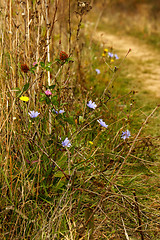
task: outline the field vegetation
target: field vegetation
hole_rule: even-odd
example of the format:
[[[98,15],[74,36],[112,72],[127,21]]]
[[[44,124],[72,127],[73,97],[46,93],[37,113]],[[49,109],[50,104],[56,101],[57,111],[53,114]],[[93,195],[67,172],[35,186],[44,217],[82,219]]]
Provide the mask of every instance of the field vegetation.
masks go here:
[[[1,199],[0,203],[1,219],[0,227],[1,231],[0,239],[9,240],[42,240],[61,239],[66,240],[99,239],[116,240],[120,239],[135,240],[160,240],[159,153],[159,126],[158,121],[159,111],[158,96],[153,101],[153,95],[147,92],[148,100],[144,100],[144,92],[139,95],[133,85],[135,81],[135,74],[128,78],[128,67],[132,72],[132,62],[128,59],[133,49],[128,49],[124,56],[121,51],[98,39],[96,34],[101,30],[105,31],[104,23],[109,31],[116,32],[118,26],[111,15],[115,14],[115,20],[119,19],[118,12],[121,11],[124,15],[128,12],[134,12],[130,7],[137,6],[138,1],[115,1],[100,1],[30,0],[23,1],[10,0],[1,2],[0,23],[0,150],[0,185]],[[147,31],[146,40],[147,44],[154,45],[159,52],[158,31],[155,31],[156,41],[150,41],[151,34]],[[127,26],[123,21],[119,30],[123,35],[128,34]],[[141,38],[142,29],[134,26],[136,33],[133,37]],[[153,1],[153,6],[158,12],[157,1]],[[105,13],[110,20],[106,20]]]

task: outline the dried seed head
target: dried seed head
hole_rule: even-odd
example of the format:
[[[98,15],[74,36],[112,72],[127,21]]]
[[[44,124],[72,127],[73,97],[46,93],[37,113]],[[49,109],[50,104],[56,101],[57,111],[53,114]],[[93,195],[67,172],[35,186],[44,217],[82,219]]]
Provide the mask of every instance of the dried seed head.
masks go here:
[[[79,2],[79,7],[85,7],[86,6],[85,2]]]
[[[29,67],[25,64],[21,64],[21,71],[25,73],[27,73],[29,71]]]
[[[68,59],[68,54],[63,51],[61,51],[60,54],[60,60],[64,61],[64,60]]]
[[[86,14],[86,13],[90,11],[92,7],[90,6],[91,0],[83,1],[77,0],[77,9],[76,13],[80,15]]]

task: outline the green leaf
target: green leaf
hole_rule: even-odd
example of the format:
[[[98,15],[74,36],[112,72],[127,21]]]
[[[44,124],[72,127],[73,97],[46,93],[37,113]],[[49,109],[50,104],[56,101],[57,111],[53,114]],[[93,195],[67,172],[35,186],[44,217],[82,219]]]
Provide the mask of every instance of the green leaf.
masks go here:
[[[46,97],[44,96],[40,98],[39,101],[40,102],[41,102],[45,101]]]
[[[64,174],[60,171],[56,173],[55,172],[54,177],[60,178],[64,177]]]
[[[22,92],[23,92],[27,91],[29,87],[29,83],[26,83],[23,87]]]
[[[67,64],[69,62],[74,62],[74,60],[70,57],[67,59],[66,60]]]
[[[79,122],[80,124],[84,122],[84,120],[83,116],[79,116]]]
[[[55,187],[57,190],[63,190],[65,187],[65,181],[63,180],[61,178]]]
[[[74,122],[74,120],[72,116],[68,118],[64,118],[65,121],[71,124],[75,123]]]
[[[52,62],[48,62],[46,65],[46,67],[48,67],[52,65]]]
[[[45,63],[44,62],[40,62],[40,66],[43,68],[45,68]]]
[[[49,98],[47,97],[45,97],[45,100],[48,105],[50,102],[51,102]]]
[[[30,71],[30,72],[34,74],[35,72],[32,68],[28,70]]]
[[[51,100],[52,104],[56,105],[57,107],[59,104],[57,101],[57,95],[56,95],[52,97]]]
[[[56,85],[52,85],[48,87],[50,89],[54,89]]]
[[[59,63],[61,63],[61,60],[57,58],[54,60],[57,61]]]
[[[45,70],[51,72],[53,70],[49,67],[45,67]]]

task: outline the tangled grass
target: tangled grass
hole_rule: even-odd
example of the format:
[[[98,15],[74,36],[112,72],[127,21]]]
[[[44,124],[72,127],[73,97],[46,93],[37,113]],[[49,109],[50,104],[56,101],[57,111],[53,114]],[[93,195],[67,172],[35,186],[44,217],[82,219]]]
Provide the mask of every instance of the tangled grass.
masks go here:
[[[1,157],[1,239],[90,239],[159,239],[159,227],[158,165],[158,148],[156,137],[146,136],[144,129],[152,119],[159,106],[156,106],[143,121],[144,116],[134,103],[135,91],[126,92],[121,95],[114,90],[114,84],[126,59],[120,59],[114,49],[107,46],[104,48],[91,40],[88,34],[84,32],[83,23],[87,25],[86,16],[91,9],[91,2],[53,1],[18,1],[8,1],[8,5],[2,5],[1,18],[0,64],[1,78],[1,93],[0,102],[1,110],[0,143]]]

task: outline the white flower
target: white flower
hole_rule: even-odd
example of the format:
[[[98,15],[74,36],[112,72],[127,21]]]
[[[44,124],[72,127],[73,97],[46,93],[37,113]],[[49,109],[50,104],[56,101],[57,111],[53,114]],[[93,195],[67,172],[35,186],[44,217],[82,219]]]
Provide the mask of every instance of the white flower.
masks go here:
[[[92,102],[91,99],[87,104],[88,107],[94,109],[98,106],[94,103],[96,102]]]
[[[100,125],[106,128],[108,128],[108,124],[107,126],[106,124],[102,119],[98,119],[100,120],[96,120],[100,123]]]

